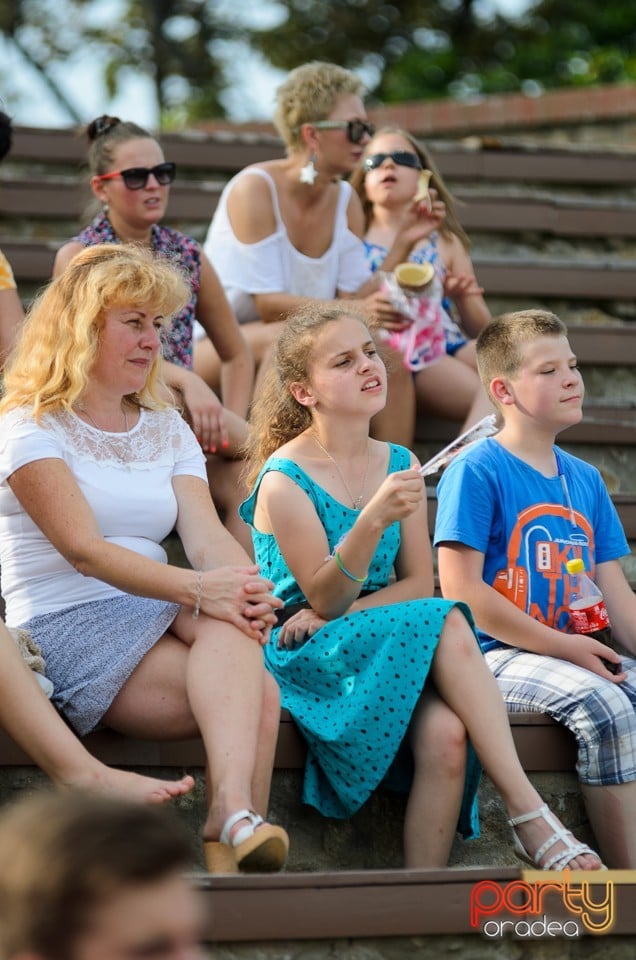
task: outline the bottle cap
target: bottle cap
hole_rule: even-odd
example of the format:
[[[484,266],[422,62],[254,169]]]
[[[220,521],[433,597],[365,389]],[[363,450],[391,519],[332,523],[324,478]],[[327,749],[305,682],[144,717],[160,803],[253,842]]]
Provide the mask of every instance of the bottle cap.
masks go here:
[[[574,558],[566,561],[565,565],[568,573],[572,575],[581,573],[585,571],[585,566],[584,561],[580,558]]]

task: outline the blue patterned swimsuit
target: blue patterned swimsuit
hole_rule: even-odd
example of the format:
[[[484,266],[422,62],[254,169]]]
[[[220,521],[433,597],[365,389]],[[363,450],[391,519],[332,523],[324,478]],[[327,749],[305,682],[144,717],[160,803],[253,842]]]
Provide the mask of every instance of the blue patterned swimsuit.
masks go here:
[[[172,318],[170,329],[163,345],[163,355],[165,360],[190,369],[192,365],[193,324],[195,319],[197,299],[200,286],[201,266],[201,254],[198,242],[181,232],[153,223],[151,232],[152,248],[154,253],[165,258],[182,267],[191,285],[191,297],[184,309]],[[120,242],[105,214],[99,214],[88,227],[73,239],[87,246],[103,243],[116,243]]]
[[[349,614],[330,621],[301,645],[290,650],[277,648],[278,629],[274,629],[265,651],[266,665],[279,683],[282,705],[290,711],[309,745],[302,799],[326,816],[344,818],[351,816],[381,783],[393,789],[408,791],[412,776],[412,757],[402,745],[416,706],[424,688],[446,616],[453,607],[459,607],[473,625],[468,608],[452,601],[428,598],[381,606]],[[276,584],[274,592],[288,605],[306,600],[283,559],[274,537],[252,526],[260,482],[265,473],[274,470],[286,474],[309,496],[326,531],[331,550],[354,524],[359,512],[334,499],[291,460],[273,457],[264,465],[251,496],[241,506],[239,513],[252,527],[256,558],[262,573]],[[388,584],[400,542],[400,525],[396,522],[384,531],[362,589],[370,592]],[[474,753],[470,748],[459,828],[466,839],[480,835],[476,795],[481,769]],[[389,473],[408,468],[411,454],[405,448],[390,444]]]
[[[446,341],[446,353],[452,356],[469,341],[453,318],[453,307],[449,297],[444,297],[442,301],[445,337]],[[418,264],[431,263],[442,283],[447,271],[437,245],[437,233],[435,232],[430,235],[428,243],[413,250],[409,256],[409,260]],[[364,245],[367,262],[373,273],[380,268],[388,253],[388,248],[364,240]]]

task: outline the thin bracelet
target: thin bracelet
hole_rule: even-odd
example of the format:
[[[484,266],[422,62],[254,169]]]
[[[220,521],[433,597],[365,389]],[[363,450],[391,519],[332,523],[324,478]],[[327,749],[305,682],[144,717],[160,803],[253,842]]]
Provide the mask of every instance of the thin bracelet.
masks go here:
[[[202,571],[197,571],[197,578],[195,602],[192,614],[192,619],[197,620],[199,616],[202,598],[203,586],[203,576]]]
[[[356,576],[347,569],[344,565],[342,561],[338,550],[336,550],[333,555],[340,570],[351,580],[357,583],[364,583],[368,576],[368,572],[362,577]]]

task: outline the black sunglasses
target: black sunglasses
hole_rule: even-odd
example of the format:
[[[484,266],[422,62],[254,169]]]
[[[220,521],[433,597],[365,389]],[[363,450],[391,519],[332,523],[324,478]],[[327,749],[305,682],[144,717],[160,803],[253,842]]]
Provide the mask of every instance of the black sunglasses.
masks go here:
[[[172,162],[164,162],[152,168],[138,167],[130,168],[97,176],[97,180],[106,180],[121,177],[126,187],[131,190],[139,190],[146,187],[150,175],[154,176],[159,185],[164,186],[173,182],[176,175],[176,163]]]
[[[363,167],[366,173],[379,167],[385,160],[389,158],[397,165],[417,169],[422,169],[422,165],[417,154],[407,151],[396,151],[389,153],[378,153],[372,154],[365,159]]]
[[[376,129],[374,124],[358,119],[347,121],[319,121],[312,124],[316,129],[345,129],[347,137],[350,142],[356,144],[360,142],[366,133],[371,138],[374,134]]]

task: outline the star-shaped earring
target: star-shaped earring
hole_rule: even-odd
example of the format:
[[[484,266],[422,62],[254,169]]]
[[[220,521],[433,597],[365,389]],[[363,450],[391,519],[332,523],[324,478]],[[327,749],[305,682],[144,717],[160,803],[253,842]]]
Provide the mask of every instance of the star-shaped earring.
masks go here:
[[[317,177],[318,173],[314,163],[315,158],[315,154],[312,154],[307,163],[300,171],[300,182],[309,185],[313,185]]]

